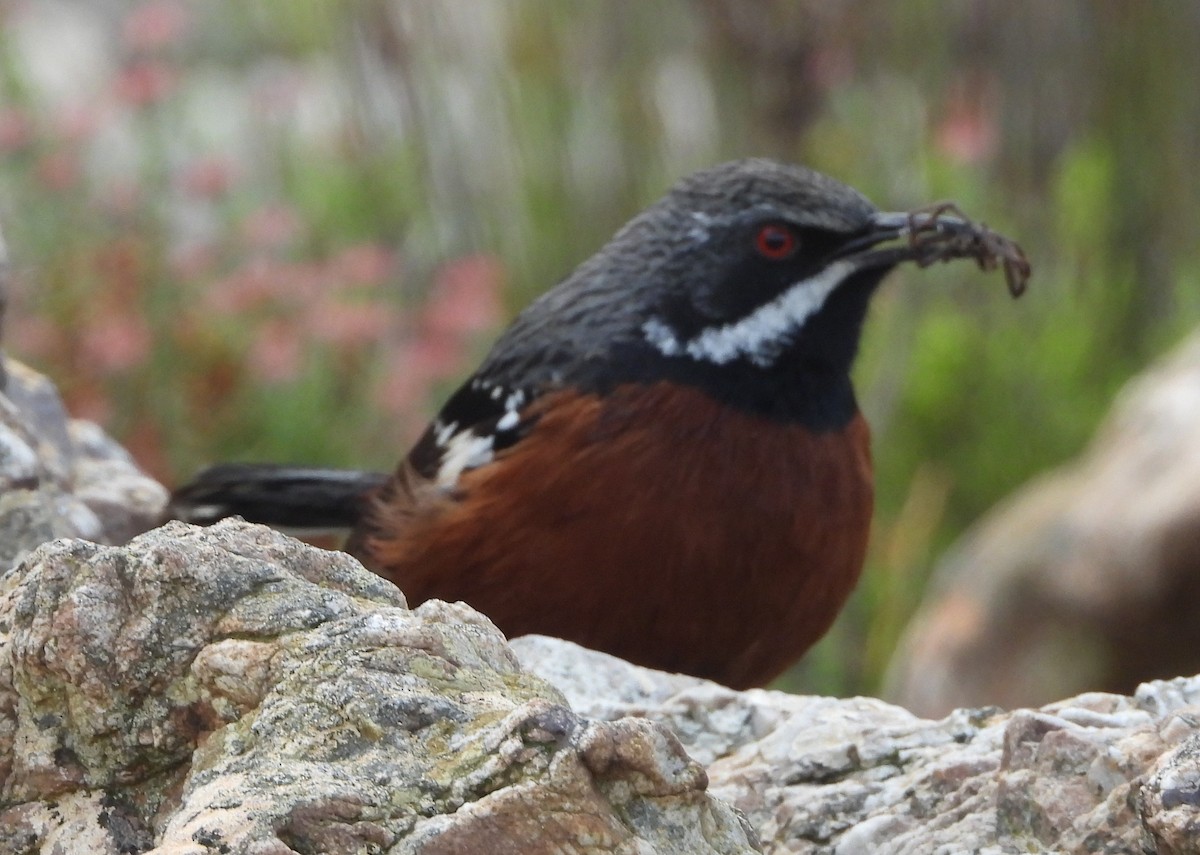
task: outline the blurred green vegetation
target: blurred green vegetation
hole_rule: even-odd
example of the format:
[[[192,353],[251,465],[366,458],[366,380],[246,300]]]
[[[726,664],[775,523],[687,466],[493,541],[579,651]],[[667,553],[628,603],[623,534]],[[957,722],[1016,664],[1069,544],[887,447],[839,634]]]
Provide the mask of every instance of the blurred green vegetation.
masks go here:
[[[1024,244],[1036,269],[1028,296],[1011,303],[999,278],[961,266],[895,275],[876,301],[858,371],[860,397],[874,429],[879,502],[869,569],[848,613],[786,686],[835,693],[872,692],[937,554],[989,507],[1028,478],[1078,452],[1121,384],[1200,321],[1199,182],[1193,172],[1200,136],[1200,4],[1088,0],[887,4],[862,0],[667,0],[657,3],[532,0],[454,2],[250,0],[60,3],[0,2],[0,219],[16,269],[5,347],[55,378],[74,413],[99,419],[157,476],[172,483],[214,459],[270,459],[391,468],[441,397],[468,371],[501,321],[595,250],[614,229],[684,172],[728,158],[758,153],[809,164],[858,187],[883,207],[902,208],[948,197]]]

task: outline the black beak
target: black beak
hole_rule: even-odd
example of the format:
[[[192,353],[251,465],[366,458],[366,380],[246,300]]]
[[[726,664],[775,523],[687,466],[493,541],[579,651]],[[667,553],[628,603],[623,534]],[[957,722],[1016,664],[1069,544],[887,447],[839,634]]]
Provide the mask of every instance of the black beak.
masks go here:
[[[880,248],[880,245],[907,235],[909,230],[907,215],[902,213],[880,212],[872,217],[865,229],[853,236],[838,249],[838,258],[855,258],[861,260],[864,266],[888,265],[898,263],[908,259],[902,254],[903,247],[892,247]]]
[[[987,270],[1003,265],[1010,292],[1014,297],[1024,292],[1031,270],[1023,251],[1015,242],[966,217],[953,203],[941,203],[905,213],[877,212],[862,231],[850,237],[838,250],[836,258],[853,260],[860,269],[888,268],[906,261],[914,261],[921,267],[962,258],[974,259],[980,268]]]

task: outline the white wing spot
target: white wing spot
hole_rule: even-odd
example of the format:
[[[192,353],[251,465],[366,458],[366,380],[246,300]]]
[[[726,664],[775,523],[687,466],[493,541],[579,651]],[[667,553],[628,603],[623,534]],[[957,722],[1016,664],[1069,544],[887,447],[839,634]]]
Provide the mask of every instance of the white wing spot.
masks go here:
[[[437,484],[444,488],[452,488],[456,483],[463,472],[485,465],[493,459],[494,436],[479,436],[469,430],[452,436],[445,445],[445,450],[435,478]]]
[[[457,429],[457,422],[452,422],[448,424],[444,424],[438,419],[434,424],[435,444],[439,447],[445,447]]]
[[[509,410],[497,423],[495,428],[499,431],[506,431],[514,429],[518,425],[520,420],[520,416],[518,410]]]

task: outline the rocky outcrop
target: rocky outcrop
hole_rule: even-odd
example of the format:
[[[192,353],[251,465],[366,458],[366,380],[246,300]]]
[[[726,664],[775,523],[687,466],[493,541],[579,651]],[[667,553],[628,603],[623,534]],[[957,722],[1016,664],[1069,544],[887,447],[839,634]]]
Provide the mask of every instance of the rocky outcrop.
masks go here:
[[[54,386],[48,379],[16,361],[0,358],[0,573],[38,545],[55,537],[80,537],[101,543],[122,543],[157,524],[168,497],[164,488],[139,470],[127,453],[92,422],[69,419]]]
[[[1132,697],[1091,693],[1034,710],[965,709],[933,722],[877,700],[801,697],[760,690],[739,693],[698,679],[652,672],[558,640],[530,637],[507,644],[490,622],[465,606],[431,602],[410,611],[400,592],[343,554],[324,552],[261,527],[229,520],[207,530],[171,523],[118,548],[62,539],[39,548],[0,581],[0,852],[325,853],[751,853],[803,853],[1197,852],[1200,815],[1200,678],[1145,685]]]
[[[957,707],[992,703],[1007,706],[1035,705],[1090,688],[1129,693],[1143,680],[1200,672],[1200,366],[1200,335],[1194,335],[1159,365],[1127,386],[1081,460],[1034,482],[986,517],[943,561],[892,666],[887,697],[919,713],[937,716]]]
[[[976,853],[1073,853],[1200,852],[1200,678],[1146,684],[1132,698],[1092,692],[1034,710],[962,709],[936,721],[922,719],[901,708],[868,697],[842,700],[755,690],[740,693],[692,678],[657,674],[556,639],[529,637],[512,642],[523,665],[557,684],[577,713],[604,718],[632,715],[663,723],[678,735],[690,754],[708,765],[711,793],[741,810],[762,837],[766,852],[904,855]]]
[[[641,719],[593,722],[574,713],[554,687],[521,668],[495,627],[468,607],[434,602],[409,611],[400,592],[343,554],[325,552],[260,527],[228,521],[206,530],[173,523],[119,548],[63,539],[36,550],[0,584],[0,852],[183,853],[385,852],[398,853],[744,853],[759,851],[752,832],[735,810],[706,794],[706,773],[664,726]]]

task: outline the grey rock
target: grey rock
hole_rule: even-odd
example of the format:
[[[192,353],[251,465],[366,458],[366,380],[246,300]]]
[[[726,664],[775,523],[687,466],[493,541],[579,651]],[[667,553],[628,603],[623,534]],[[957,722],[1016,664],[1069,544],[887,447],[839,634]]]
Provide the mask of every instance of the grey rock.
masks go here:
[[[1141,790],[1138,809],[1149,817],[1148,828],[1156,846],[1156,851],[1162,855],[1200,852],[1200,734],[1193,733],[1181,746],[1161,759]]]
[[[37,546],[56,537],[80,537],[100,543],[117,544],[156,525],[165,507],[167,491],[139,470],[127,453],[95,424],[69,418],[51,381],[20,363],[0,357],[6,382],[0,393],[0,574]]]
[[[1200,677],[1146,683],[1131,697],[1091,692],[1034,710],[960,709],[939,720],[928,720],[878,700],[804,697],[763,690],[736,692],[691,678],[658,674],[555,639],[527,637],[511,643],[524,667],[557,683],[578,713],[602,718],[633,714],[660,722],[678,734],[686,750],[707,764],[711,793],[739,809],[760,834],[767,852],[889,855],[939,853],[1119,853],[1200,851]]]
[[[125,548],[62,539],[42,546],[0,581],[0,852],[150,852],[631,853],[747,853],[759,851],[752,831],[735,811],[706,793],[707,775],[666,727],[646,720],[592,721],[575,714],[553,686],[522,669],[495,626],[465,605],[432,601],[409,611],[400,592],[344,554],[325,552],[258,526],[229,520],[205,530],[174,523],[136,538]]]

